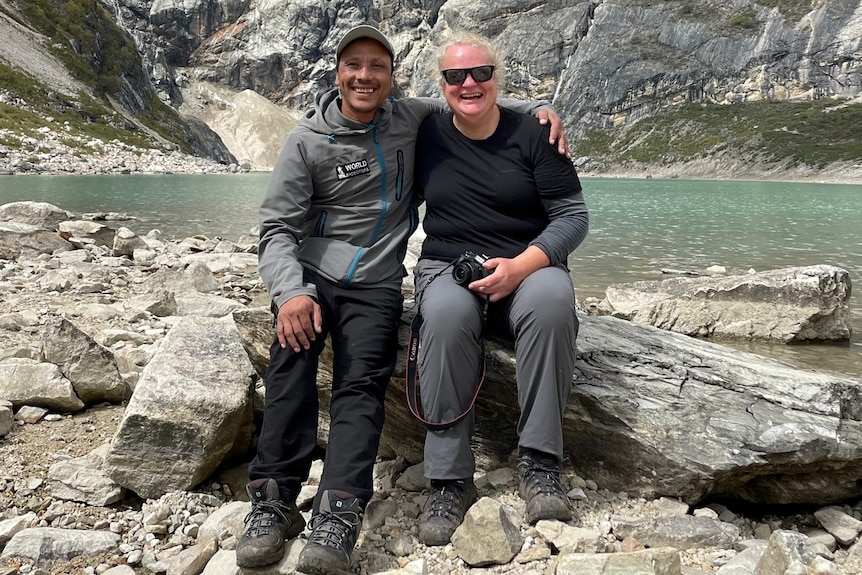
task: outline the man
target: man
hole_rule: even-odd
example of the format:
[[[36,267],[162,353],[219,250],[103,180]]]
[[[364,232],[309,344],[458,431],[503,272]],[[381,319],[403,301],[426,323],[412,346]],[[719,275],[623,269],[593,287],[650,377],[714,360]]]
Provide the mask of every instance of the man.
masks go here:
[[[251,510],[236,551],[239,567],[257,567],[280,561],[286,540],[300,534],[306,526],[295,502],[315,454],[318,423],[317,367],[327,334],[331,340],[333,360],[329,439],[318,493],[314,500],[308,541],[299,557],[297,571],[312,574],[349,574],[350,556],[357,539],[365,507],[373,493],[372,473],[384,419],[384,397],[397,352],[397,328],[402,309],[401,285],[407,240],[418,224],[417,211],[412,198],[414,151],[418,127],[427,115],[446,106],[435,99],[392,99],[394,50],[388,39],[373,26],[358,26],[341,38],[336,50],[336,88],[319,96],[315,107],[288,136],[280,152],[260,209],[259,273],[270,294],[277,323],[266,379],[266,400],[257,453],[249,468]],[[536,111],[537,105],[520,104],[520,111]],[[558,118],[552,113],[547,116],[558,127]]]

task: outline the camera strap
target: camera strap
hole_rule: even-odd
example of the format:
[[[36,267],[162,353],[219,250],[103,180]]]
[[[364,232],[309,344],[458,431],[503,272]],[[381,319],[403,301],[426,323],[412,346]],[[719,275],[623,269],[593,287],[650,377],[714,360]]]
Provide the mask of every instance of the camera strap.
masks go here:
[[[489,301],[489,296],[485,296],[482,311],[482,326],[479,339],[480,349],[480,362],[481,374],[474,394],[467,409],[462,413],[449,421],[441,422],[433,422],[426,419],[421,404],[421,396],[418,372],[418,361],[420,350],[419,332],[423,320],[420,306],[411,324],[407,350],[405,383],[407,403],[411,413],[429,429],[433,431],[440,431],[448,429],[455,425],[472,411],[483,383],[485,374],[484,343],[484,336],[488,313]]]

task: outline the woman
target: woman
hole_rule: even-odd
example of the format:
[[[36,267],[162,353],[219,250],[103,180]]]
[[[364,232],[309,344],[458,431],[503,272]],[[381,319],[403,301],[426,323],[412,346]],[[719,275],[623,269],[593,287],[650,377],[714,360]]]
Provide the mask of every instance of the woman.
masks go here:
[[[541,519],[571,520],[571,508],[560,483],[560,462],[563,456],[562,418],[573,378],[577,329],[573,287],[566,264],[568,255],[581,243],[588,231],[588,214],[577,175],[570,161],[548,144],[548,129],[528,117],[496,106],[502,58],[486,39],[462,34],[443,45],[438,61],[443,93],[452,112],[432,115],[421,126],[417,147],[417,187],[425,202],[425,239],[415,273],[419,311],[424,321],[418,330],[422,348],[418,362],[422,414],[429,425],[425,443],[425,472],[433,487],[420,519],[419,538],[427,545],[445,545],[477,496],[472,477],[476,467],[469,443],[474,424],[472,405],[481,378],[484,317],[515,336],[516,376],[520,411],[518,472],[521,496],[526,500],[526,521],[532,524]],[[459,260],[468,251],[478,255]]]

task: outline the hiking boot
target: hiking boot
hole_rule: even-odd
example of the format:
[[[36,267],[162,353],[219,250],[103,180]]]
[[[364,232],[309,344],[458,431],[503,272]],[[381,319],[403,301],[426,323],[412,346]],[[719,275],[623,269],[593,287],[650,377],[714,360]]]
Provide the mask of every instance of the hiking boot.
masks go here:
[[[246,487],[251,503],[251,509],[244,519],[245,529],[236,546],[236,565],[245,568],[259,567],[276,563],[283,557],[285,541],[298,535],[304,530],[305,522],[295,505],[285,503],[281,500],[277,483],[271,478],[253,480]]]
[[[419,519],[419,541],[428,546],[448,545],[455,530],[462,522],[467,509],[476,502],[477,494],[472,478],[461,480],[431,480],[432,488]]]
[[[310,525],[311,531],[306,544],[299,556],[296,570],[303,573],[315,575],[353,575],[350,569],[350,558],[359,533],[364,512],[364,503],[359,499],[343,491],[327,490],[322,493],[319,511],[311,520]]]
[[[517,467],[519,479],[519,491],[521,496],[526,502],[526,520],[528,524],[534,524],[540,520],[553,519],[563,521],[568,521],[572,519],[572,513],[569,501],[562,487],[560,480],[560,468],[554,457],[536,450],[528,450],[518,458]]]

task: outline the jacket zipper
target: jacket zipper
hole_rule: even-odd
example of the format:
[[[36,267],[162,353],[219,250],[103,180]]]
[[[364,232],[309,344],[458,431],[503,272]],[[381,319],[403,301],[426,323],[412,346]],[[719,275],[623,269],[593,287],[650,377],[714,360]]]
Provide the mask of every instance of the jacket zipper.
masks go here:
[[[369,245],[373,245],[378,239],[388,210],[388,202],[386,193],[387,173],[384,155],[380,145],[377,139],[377,126],[372,123],[369,126],[378,160],[381,170],[381,177],[380,194],[382,207]],[[345,278],[344,287],[349,287],[355,275],[360,260],[365,251],[366,247],[361,247],[357,252],[349,268]]]

